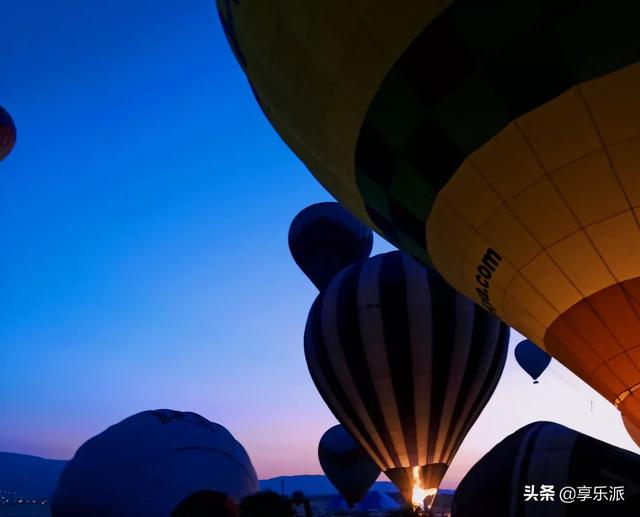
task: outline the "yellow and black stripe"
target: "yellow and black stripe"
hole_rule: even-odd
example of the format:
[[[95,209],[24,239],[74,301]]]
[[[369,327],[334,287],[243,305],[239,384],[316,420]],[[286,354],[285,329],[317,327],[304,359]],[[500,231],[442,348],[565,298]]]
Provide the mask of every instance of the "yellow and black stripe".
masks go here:
[[[475,0],[322,0],[257,2],[218,0],[219,11],[230,40],[268,119],[321,183],[358,217],[402,249],[435,268],[456,288],[526,335],[583,378],[640,427],[640,94],[640,3],[633,0],[535,0],[479,2]]]

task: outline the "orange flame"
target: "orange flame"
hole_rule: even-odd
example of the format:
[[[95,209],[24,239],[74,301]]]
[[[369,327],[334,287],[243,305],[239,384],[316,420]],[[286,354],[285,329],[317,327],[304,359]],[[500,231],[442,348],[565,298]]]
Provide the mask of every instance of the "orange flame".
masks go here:
[[[429,488],[425,489],[421,487],[420,478],[420,471],[419,467],[413,467],[413,475],[414,483],[412,495],[412,504],[421,508],[424,509],[425,501],[427,499],[426,507],[430,508],[434,500],[437,493],[437,488]]]

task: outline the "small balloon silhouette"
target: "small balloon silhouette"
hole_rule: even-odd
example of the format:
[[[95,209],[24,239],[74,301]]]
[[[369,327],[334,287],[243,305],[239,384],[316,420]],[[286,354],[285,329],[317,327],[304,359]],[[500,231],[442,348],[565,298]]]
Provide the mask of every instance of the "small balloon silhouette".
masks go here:
[[[550,355],[529,340],[522,340],[516,347],[514,353],[516,360],[523,370],[529,374],[535,382],[533,383],[537,385],[539,376],[544,372],[550,363],[551,359]]]
[[[368,257],[372,249],[373,235],[371,231],[336,202],[324,202],[311,205],[303,210],[294,218],[289,231],[289,248],[296,263],[319,290],[324,289],[338,272],[352,264]]]
[[[318,454],[321,466],[327,477],[340,493],[350,507],[361,500],[378,477],[381,471],[362,446],[355,440],[344,426],[336,425],[325,432],[320,441],[318,449]]]
[[[5,109],[0,106],[0,162],[7,157],[11,151],[16,141],[16,127],[10,115]]]

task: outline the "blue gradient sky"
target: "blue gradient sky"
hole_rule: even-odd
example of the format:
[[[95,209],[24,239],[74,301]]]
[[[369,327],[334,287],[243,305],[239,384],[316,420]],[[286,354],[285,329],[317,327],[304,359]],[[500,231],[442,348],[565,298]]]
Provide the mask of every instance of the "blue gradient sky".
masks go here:
[[[4,46],[0,55],[0,102],[14,115],[19,134],[15,151],[0,167],[0,449],[60,458],[70,457],[83,440],[136,411],[162,407],[196,411],[225,425],[245,444],[261,477],[298,473],[320,473],[315,450],[322,432],[335,423],[309,379],[302,351],[303,326],[316,291],[290,259],[286,238],[289,222],[299,210],[310,203],[330,199],[265,121],[224,39],[212,0],[28,0],[4,3],[0,26]],[[494,398],[463,446],[444,486],[453,486],[469,466],[493,444],[522,425],[538,419],[555,420],[621,446],[637,450],[624,431],[616,410],[556,362],[539,386],[533,386],[511,359]],[[375,250],[389,249],[379,238]]]

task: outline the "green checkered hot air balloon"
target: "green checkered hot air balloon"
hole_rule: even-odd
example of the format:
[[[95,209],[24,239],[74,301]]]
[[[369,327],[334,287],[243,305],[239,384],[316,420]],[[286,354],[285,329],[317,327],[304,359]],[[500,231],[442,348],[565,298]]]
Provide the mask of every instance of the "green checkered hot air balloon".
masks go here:
[[[326,189],[361,220],[405,252],[438,270],[451,285],[509,324],[568,367],[619,408],[636,426],[640,426],[640,62],[640,3],[634,0],[533,0],[482,2],[475,0],[275,0],[271,1],[217,0],[217,6],[228,40],[254,91],[258,103],[274,128]]]

